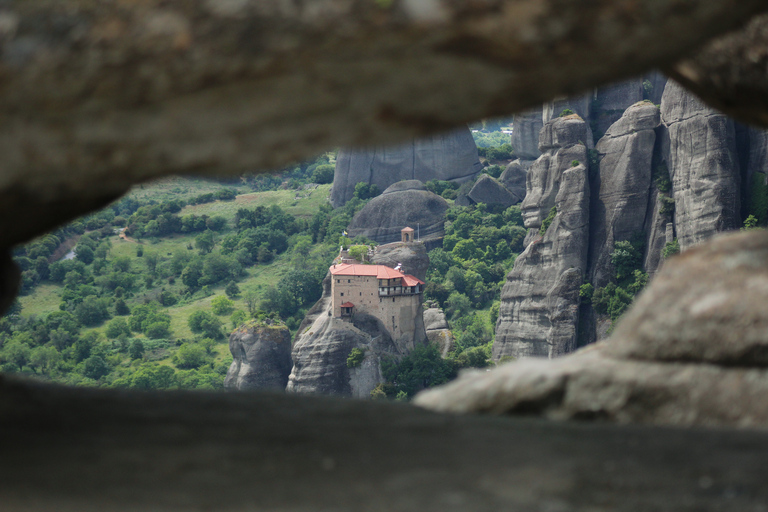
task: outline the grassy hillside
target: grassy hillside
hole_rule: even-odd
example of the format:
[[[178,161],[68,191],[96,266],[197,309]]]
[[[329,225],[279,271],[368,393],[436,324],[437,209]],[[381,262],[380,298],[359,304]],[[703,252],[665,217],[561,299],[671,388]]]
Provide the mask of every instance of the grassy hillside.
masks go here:
[[[226,340],[229,332],[251,314],[266,314],[259,306],[268,290],[275,294],[279,281],[298,267],[327,269],[332,257],[327,248],[337,246],[338,236],[330,235],[328,244],[308,233],[310,224],[328,202],[330,184],[310,186],[297,190],[252,191],[250,187],[186,178],[173,178],[137,187],[109,212],[95,214],[16,251],[17,260],[24,270],[25,290],[13,312],[0,321],[2,344],[0,363],[3,371],[25,373],[73,384],[143,387],[183,387],[220,388],[231,358]],[[186,232],[151,233],[141,225],[145,209],[153,219],[172,218],[178,227],[184,217],[202,222],[202,229]],[[235,227],[238,214],[253,212],[279,212],[285,226]],[[203,194],[212,194],[224,188],[241,192],[232,200],[185,205],[172,214],[161,209],[180,201],[193,201]],[[319,297],[309,296],[297,299],[285,309],[290,326],[295,328],[307,307]],[[273,248],[271,239],[249,253],[246,248],[260,230],[279,235]],[[58,255],[69,240],[78,240],[75,259],[53,261]],[[189,318],[203,312],[209,322],[204,329],[192,329]],[[140,326],[137,310],[151,308],[150,325]],[[120,237],[122,223],[141,236]],[[191,284],[188,274],[198,266],[201,282]],[[205,225],[205,219],[220,218],[215,232]],[[129,216],[120,209],[127,203],[132,211]],[[217,299],[225,305],[217,311],[213,305]],[[315,219],[314,230],[321,224],[329,219]],[[111,219],[103,225],[97,225],[105,218]],[[229,250],[222,247],[222,242],[229,243]]]

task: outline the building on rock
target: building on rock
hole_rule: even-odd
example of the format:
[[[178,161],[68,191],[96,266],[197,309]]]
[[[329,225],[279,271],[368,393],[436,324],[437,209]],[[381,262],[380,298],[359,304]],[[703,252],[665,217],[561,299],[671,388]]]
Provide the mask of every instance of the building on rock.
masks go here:
[[[358,312],[363,312],[378,318],[389,332],[393,339],[397,339],[416,330],[415,319],[421,313],[420,309],[425,282],[411,275],[405,274],[399,270],[382,265],[350,264],[335,264],[330,269],[332,280],[332,302],[331,315],[335,318],[350,319]]]

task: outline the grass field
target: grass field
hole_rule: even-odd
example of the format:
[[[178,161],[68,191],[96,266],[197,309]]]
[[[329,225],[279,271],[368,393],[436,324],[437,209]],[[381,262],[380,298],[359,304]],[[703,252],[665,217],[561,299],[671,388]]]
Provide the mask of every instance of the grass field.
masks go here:
[[[296,217],[308,218],[313,216],[322,204],[326,204],[330,193],[331,185],[319,185],[315,190],[283,190],[264,192],[247,193],[239,196],[233,201],[220,201],[198,205],[190,205],[181,210],[180,215],[192,214],[213,216],[220,215],[230,219],[234,218],[236,211],[241,208],[253,208],[257,206],[268,206],[277,205]]]

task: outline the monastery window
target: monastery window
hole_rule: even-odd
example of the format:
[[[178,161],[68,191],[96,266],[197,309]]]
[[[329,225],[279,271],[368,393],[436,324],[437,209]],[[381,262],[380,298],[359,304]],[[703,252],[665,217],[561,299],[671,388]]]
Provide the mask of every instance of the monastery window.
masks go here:
[[[343,298],[344,294],[343,292],[339,294],[341,295],[339,296],[342,296]]]
[[[340,279],[337,279],[337,283],[340,283]]]
[[[348,283],[351,283],[351,281],[352,280],[348,279]]]
[[[362,292],[360,292],[360,296],[362,296]]]
[[[392,302],[393,300],[393,304],[395,302],[395,298],[393,296]]]

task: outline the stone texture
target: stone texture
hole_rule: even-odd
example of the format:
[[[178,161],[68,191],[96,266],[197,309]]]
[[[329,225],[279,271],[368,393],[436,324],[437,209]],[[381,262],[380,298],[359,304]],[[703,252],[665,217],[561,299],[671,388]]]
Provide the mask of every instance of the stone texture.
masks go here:
[[[446,358],[450,352],[455,349],[454,339],[446,318],[442,309],[433,307],[424,310],[423,317],[428,343],[437,345],[442,357]]]
[[[363,314],[355,315],[354,324],[324,314],[320,316],[303,331],[297,333],[292,354],[294,364],[286,388],[287,392],[369,398],[371,392],[376,385],[383,381],[380,368],[380,358],[384,354],[395,356],[397,351],[386,329],[374,317]],[[363,350],[366,354],[363,362],[358,368],[347,368],[347,359],[354,348]]]
[[[224,382],[225,387],[239,390],[263,388],[284,390],[287,384],[292,365],[291,358],[291,333],[285,325],[275,325],[253,321],[240,326],[230,335],[229,346],[233,359]]]
[[[522,164],[518,158],[509,164],[499,178],[502,185],[514,195],[521,198],[521,200],[525,198],[526,192],[527,169]]]
[[[575,350],[578,327],[579,288],[586,269],[589,221],[589,188],[586,165],[588,148],[579,143],[586,131],[584,120],[575,115],[553,120],[544,126],[540,141],[543,153],[530,169],[528,175],[528,193],[522,207],[525,226],[537,231],[553,206],[557,207],[557,214],[544,235],[536,239],[518,256],[502,290],[500,312],[496,327],[496,339],[493,349],[493,359],[497,361],[506,357],[554,357]]]
[[[711,105],[746,123],[768,127],[768,100],[764,92],[768,89],[768,74],[765,67],[768,60],[768,14],[756,17],[744,28],[714,40],[690,58],[669,67],[666,71],[670,76],[688,88]]]
[[[652,177],[652,158],[656,139],[655,130],[660,124],[659,108],[649,102],[639,102],[628,108],[622,117],[609,127],[605,135],[596,146],[599,156],[599,170],[592,173],[592,214],[590,218],[590,274],[592,284],[596,287],[603,287],[610,281],[615,272],[611,263],[611,254],[614,249],[614,242],[632,239],[634,235],[644,232]]]
[[[383,190],[398,182],[408,180],[418,180],[422,182],[433,180],[455,181],[460,182],[472,180],[482,169],[477,152],[477,148],[469,130],[466,126],[458,130],[421,139],[415,139],[407,143],[392,147],[379,146],[374,148],[354,150],[341,150],[338,154],[330,200],[334,207],[340,207],[353,197],[355,186],[360,182],[374,184]]]
[[[653,428],[580,422],[554,422],[525,418],[442,415],[400,403],[275,394],[266,392],[232,393],[178,392],[150,393],[127,390],[56,387],[33,381],[7,377],[0,379],[0,453],[4,454],[0,470],[0,498],[4,512],[69,512],[214,510],[359,511],[361,503],[370,503],[381,509],[408,512],[462,512],[606,510],[681,512],[759,511],[768,500],[766,485],[768,432],[750,430]]]
[[[423,240],[441,239],[444,235],[444,215],[449,206],[445,199],[427,190],[421,182],[416,180],[409,180],[391,186],[379,196],[373,199],[361,210],[356,214],[347,229],[351,238],[362,235],[380,244],[387,244],[401,240],[401,230],[408,226],[419,230],[419,236]]]
[[[534,414],[553,419],[590,419],[623,423],[642,423],[655,425],[768,428],[768,337],[768,324],[764,309],[768,296],[768,233],[760,230],[719,236],[668,261],[622,319],[610,339],[554,361],[518,361],[487,372],[467,374],[440,389],[424,392],[415,398],[418,405],[444,412],[488,412],[498,414]]]
[[[704,426],[711,427],[768,428],[768,405],[763,398],[768,391],[768,371],[764,369],[723,368],[718,366],[629,361],[606,357],[598,347],[591,347],[559,359],[550,361],[526,360],[509,363],[489,372],[481,371],[463,374],[459,379],[442,387],[420,393],[414,400],[415,404],[436,411],[450,413],[483,413],[539,416],[553,420],[586,420],[683,427]]]
[[[336,147],[388,144],[444,131],[484,117],[501,116],[661,65],[691,52],[706,40],[735,28],[766,7],[763,1],[647,0],[642,10],[628,17],[623,4],[562,5],[554,0],[529,5],[507,0],[474,3],[430,2],[417,9],[412,1],[395,1],[388,9],[371,2],[360,4],[343,0],[293,4],[277,1],[239,0],[220,3],[203,0],[167,3],[156,0],[103,4],[82,0],[51,2],[12,1],[3,7],[4,85],[0,105],[4,120],[1,132],[0,218],[27,218],[25,223],[9,222],[0,226],[1,243],[8,248],[116,198],[137,182],[171,174],[237,175],[246,170],[277,168]],[[731,110],[754,118],[759,104],[755,95],[730,94]],[[716,66],[699,75],[713,76],[703,88],[728,94],[729,72]],[[738,54],[748,67],[763,70],[750,53]]]
[[[522,201],[524,196],[518,196],[510,191],[501,183],[489,175],[483,174],[475,183],[467,196],[475,203],[482,203],[487,204],[500,205],[506,208]]]
[[[399,264],[402,264],[402,272],[412,275],[422,280],[426,280],[426,275],[429,265],[429,258],[425,244],[419,243],[411,243],[396,242],[388,244],[380,245],[375,247],[372,259],[372,263],[384,265],[394,268]]]
[[[715,238],[710,242],[689,250],[666,263],[653,285],[637,299],[636,304],[625,316],[616,329],[613,342],[607,347],[609,355],[616,357],[662,361],[694,361],[724,365],[755,366],[768,366],[768,321],[764,306],[768,297],[768,234],[761,232],[732,234]]]
[[[518,113],[513,116],[513,132],[511,136],[511,145],[516,156],[522,160],[531,161],[536,160],[541,154],[538,148],[539,133],[543,126],[543,108],[539,107]]]
[[[643,100],[643,77],[635,77],[629,80],[606,85],[596,88],[593,94],[595,106],[590,116],[590,124],[595,132],[594,136],[598,139],[604,135],[609,127],[620,119],[628,107]]]
[[[675,227],[681,250],[696,244],[719,232],[738,228],[740,224],[740,178],[733,121],[705,105],[675,82],[668,82],[661,102],[661,115],[669,134],[669,153],[666,160],[672,182],[675,205]]]

